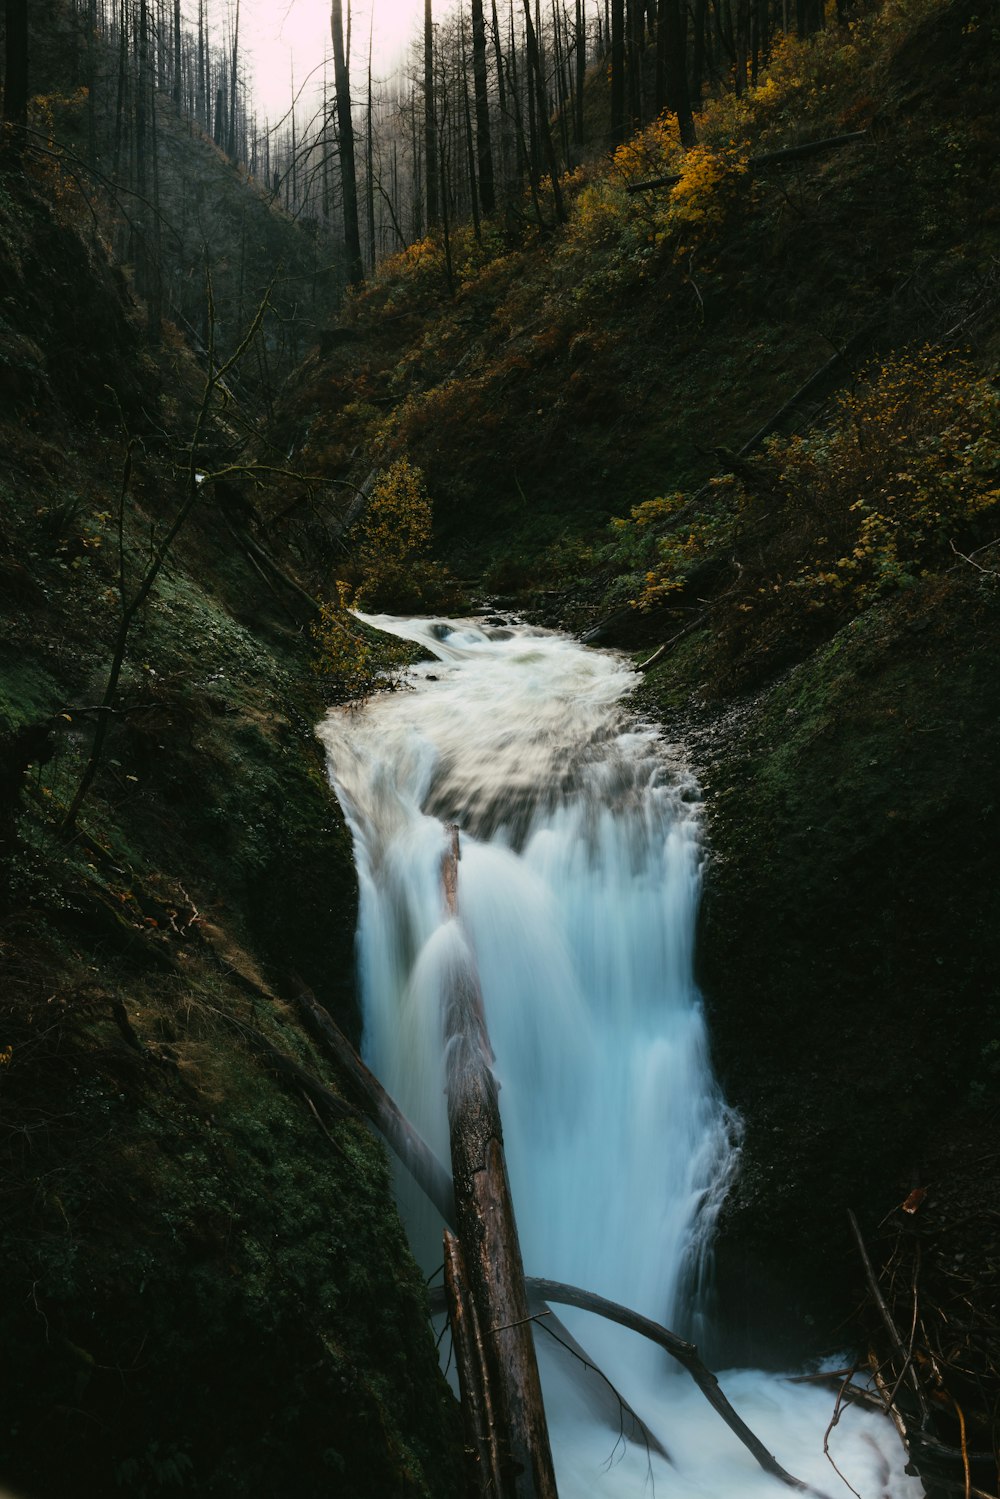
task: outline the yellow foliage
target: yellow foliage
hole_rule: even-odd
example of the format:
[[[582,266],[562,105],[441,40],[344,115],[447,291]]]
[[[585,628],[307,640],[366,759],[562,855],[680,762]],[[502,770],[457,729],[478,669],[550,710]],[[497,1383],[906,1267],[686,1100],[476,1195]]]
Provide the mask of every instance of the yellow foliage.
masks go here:
[[[393,463],[377,481],[363,519],[357,558],[361,573],[358,600],[367,604],[384,600],[385,596],[398,594],[408,568],[427,554],[431,538],[432,510],[421,470],[404,458]]]
[[[914,353],[895,356],[870,372],[856,391],[840,397],[834,430],[821,436],[771,443],[771,453],[781,464],[781,482],[791,506],[820,518],[825,534],[816,539],[812,558],[803,564],[794,583],[808,592],[812,607],[820,607],[829,595],[848,591],[859,603],[954,560],[954,548],[968,545],[978,519],[1000,503],[1000,396],[962,357],[926,347]]]
[[[316,666],[333,700],[338,702],[364,701],[375,689],[398,686],[408,657],[405,647],[365,630],[351,612],[349,605],[351,589],[349,584],[338,580],[336,585],[337,599],[322,605],[320,619],[313,628],[313,636],[318,648]]]

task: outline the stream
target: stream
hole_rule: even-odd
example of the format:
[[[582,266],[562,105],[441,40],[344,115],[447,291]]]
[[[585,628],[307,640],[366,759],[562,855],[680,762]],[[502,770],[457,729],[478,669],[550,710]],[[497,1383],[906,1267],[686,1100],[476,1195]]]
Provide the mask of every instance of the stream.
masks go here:
[[[703,1009],[693,978],[693,940],[703,861],[698,787],[680,752],[622,708],[638,678],[622,658],[539,628],[377,616],[368,623],[424,647],[435,658],[413,669],[409,689],[376,697],[361,709],[332,710],[320,728],[333,783],[353,833],[361,894],[358,945],[365,1059],[441,1158],[449,1160],[440,1005],[457,926],[445,909],[440,876],[448,822],[460,826],[459,922],[478,966],[497,1071],[509,1171],[526,1273],[579,1285],[657,1320],[711,1352],[711,1245],[716,1216],[738,1165],[740,1130],[712,1073]],[[662,1443],[670,1460],[650,1455],[640,1437],[598,1417],[580,1367],[542,1327],[535,1334],[561,1499],[661,1494],[676,1499],[774,1499],[792,1492],[760,1469],[682,1370],[643,1338],[582,1311],[559,1309],[562,1320]],[[752,1370],[719,1373],[727,1397],[785,1468],[834,1499],[851,1493],[822,1452],[835,1398],[831,1390]],[[923,1488],[902,1473],[905,1455],[893,1428],[878,1415],[850,1408],[830,1436],[831,1456],[860,1499],[917,1499]],[[441,1221],[400,1171],[397,1192],[415,1254],[428,1275],[441,1263]]]

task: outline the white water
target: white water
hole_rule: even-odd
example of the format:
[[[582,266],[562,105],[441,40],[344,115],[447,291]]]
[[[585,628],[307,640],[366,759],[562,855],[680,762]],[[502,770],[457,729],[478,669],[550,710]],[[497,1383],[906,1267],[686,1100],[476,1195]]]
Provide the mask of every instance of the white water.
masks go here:
[[[469,944],[478,966],[497,1066],[508,1163],[527,1273],[567,1281],[626,1304],[687,1336],[700,1337],[713,1222],[737,1161],[737,1132],[711,1073],[702,1009],[692,976],[692,942],[701,866],[696,784],[652,731],[627,720],[618,705],[636,679],[622,661],[550,632],[380,617],[370,622],[431,649],[437,660],[414,671],[413,690],[376,698],[362,710],[335,710],[321,726],[332,778],[354,833],[361,892],[358,946],[367,1061],[443,1159],[449,1158],[440,1028],[441,980],[459,945]],[[566,1311],[564,1320],[668,1449],[669,1465],[599,1422],[541,1332],[538,1342],[561,1499],[662,1494],[675,1499],[774,1499],[791,1491],[763,1473],[689,1380],[654,1345],[585,1313]],[[834,1398],[829,1392],[753,1371],[732,1371],[722,1381],[732,1403],[788,1470],[832,1495],[848,1493],[821,1450]],[[902,1474],[903,1452],[887,1422],[852,1409],[831,1436],[831,1453],[862,1499],[913,1499],[922,1487]],[[411,1241],[429,1271],[440,1263],[440,1221],[400,1182]],[[446,917],[440,881],[445,821],[462,827],[458,924]]]

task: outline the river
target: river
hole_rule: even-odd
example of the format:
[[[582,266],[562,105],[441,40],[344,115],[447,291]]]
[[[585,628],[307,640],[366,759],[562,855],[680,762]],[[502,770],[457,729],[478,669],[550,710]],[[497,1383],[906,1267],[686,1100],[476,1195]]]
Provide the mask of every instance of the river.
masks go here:
[[[713,1076],[703,1007],[693,977],[693,940],[704,857],[698,786],[682,754],[622,706],[637,679],[625,659],[533,627],[378,617],[368,622],[425,647],[434,658],[413,669],[408,688],[329,715],[321,727],[332,780],[353,832],[361,896],[358,953],[366,1061],[444,1160],[449,1159],[441,1033],[441,983],[456,930],[444,907],[440,873],[448,822],[461,827],[460,910],[462,937],[476,957],[496,1063],[509,1169],[526,1273],[581,1285],[711,1347],[711,1246],[717,1212],[739,1166],[740,1129]],[[597,1418],[583,1381],[543,1328],[536,1336],[561,1499],[669,1494],[672,1499],[773,1499],[790,1491],[763,1472],[668,1356],[634,1334],[580,1311],[565,1311],[564,1322],[664,1445],[669,1462]],[[788,1470],[832,1497],[850,1492],[822,1452],[834,1398],[830,1391],[750,1369],[721,1376],[728,1398]],[[851,1408],[830,1437],[830,1454],[861,1499],[915,1499],[923,1488],[902,1473],[905,1456],[892,1427],[877,1415]],[[441,1261],[441,1221],[402,1177],[398,1190],[413,1249],[429,1274]]]

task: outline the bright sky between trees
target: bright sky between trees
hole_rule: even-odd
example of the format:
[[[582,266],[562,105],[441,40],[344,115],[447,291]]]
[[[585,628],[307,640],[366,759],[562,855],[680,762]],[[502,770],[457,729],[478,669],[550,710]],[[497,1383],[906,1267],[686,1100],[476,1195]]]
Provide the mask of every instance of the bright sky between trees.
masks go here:
[[[293,74],[297,91],[315,68],[314,80],[322,81],[323,59],[331,53],[330,0],[240,0],[241,50],[245,49],[246,78],[258,115],[275,120],[286,112],[291,98]],[[352,7],[352,56],[355,71],[367,66],[369,30],[374,20],[373,66],[377,75],[384,76],[399,62],[419,30],[423,13],[423,0],[354,0]],[[211,13],[217,29],[225,24],[226,12],[232,13],[235,0],[211,0]],[[441,0],[434,0],[435,15],[445,8]],[[195,9],[195,0],[186,0],[188,10]],[[327,69],[332,80],[332,66]]]

